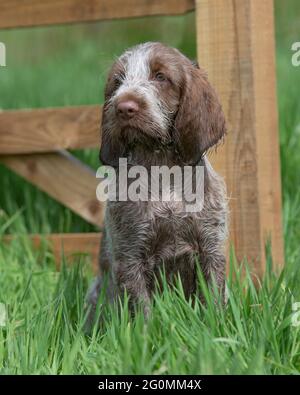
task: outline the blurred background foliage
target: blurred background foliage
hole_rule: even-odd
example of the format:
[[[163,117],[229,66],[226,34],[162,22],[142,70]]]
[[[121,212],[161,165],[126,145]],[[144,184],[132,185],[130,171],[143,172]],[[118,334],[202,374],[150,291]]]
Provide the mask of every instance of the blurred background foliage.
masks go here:
[[[190,13],[185,16],[173,17],[153,17],[124,20],[118,20],[61,26],[41,27],[1,32],[1,39],[7,46],[7,67],[1,74],[1,93],[0,104],[3,109],[11,108],[59,106],[97,103],[102,102],[102,94],[107,73],[112,63],[123,51],[129,47],[145,41],[161,41],[178,48],[192,58],[196,58],[195,45],[195,34],[194,13]]]

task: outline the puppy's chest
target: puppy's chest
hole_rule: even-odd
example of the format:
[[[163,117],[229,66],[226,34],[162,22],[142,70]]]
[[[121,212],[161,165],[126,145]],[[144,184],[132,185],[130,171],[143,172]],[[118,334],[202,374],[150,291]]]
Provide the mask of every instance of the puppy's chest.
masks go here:
[[[145,255],[154,259],[167,259],[172,258],[197,251],[198,247],[200,224],[195,214],[191,213],[184,213],[180,202],[148,202],[129,206],[119,206],[119,215],[114,215],[113,218],[119,218],[117,226],[121,238],[126,240],[126,250],[131,250],[134,245],[134,254]],[[126,218],[126,222],[122,222],[122,217]],[[116,205],[113,210],[118,210]]]
[[[159,202],[157,203],[153,203],[149,209],[151,216],[150,225],[153,231],[152,238],[161,240],[165,239],[166,244],[168,242],[175,246],[181,243],[190,243],[192,239],[196,240],[198,238],[197,234],[199,229],[199,222],[195,214],[182,211],[182,206],[180,202],[169,202],[163,203]]]

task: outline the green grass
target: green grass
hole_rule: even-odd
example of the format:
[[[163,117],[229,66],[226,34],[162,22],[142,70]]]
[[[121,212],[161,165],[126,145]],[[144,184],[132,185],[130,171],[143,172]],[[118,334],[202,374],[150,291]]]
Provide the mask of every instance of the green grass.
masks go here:
[[[277,279],[270,272],[259,289],[255,289],[248,275],[243,282],[235,271],[238,280],[233,282],[230,274],[228,282],[230,298],[225,310],[215,304],[210,293],[206,291],[208,302],[206,308],[197,303],[193,306],[184,299],[180,284],[171,292],[166,288],[162,294],[155,297],[152,315],[147,325],[139,312],[134,322],[129,319],[126,302],[119,315],[108,309],[103,313],[104,323],[100,331],[94,330],[90,336],[85,336],[82,329],[84,321],[83,301],[88,279],[85,264],[77,264],[70,270],[63,269],[58,275],[50,265],[37,265],[36,258],[29,250],[20,258],[18,248],[6,252],[11,270],[5,270],[0,280],[0,286],[5,295],[10,319],[6,328],[0,332],[0,359],[1,373],[71,374],[111,374],[190,373],[195,374],[230,373],[234,374],[247,373],[297,373],[300,367],[299,342],[299,328],[291,327],[291,305],[296,279],[287,275]],[[3,256],[0,263],[4,267]]]
[[[8,324],[0,329],[0,373],[32,374],[121,373],[160,373],[164,374],[209,373],[299,374],[300,370],[300,329],[292,325],[292,302],[300,302],[300,172],[300,102],[299,97],[300,69],[291,66],[291,43],[300,40],[298,17],[300,12],[299,2],[292,0],[283,2],[276,0],[276,41],[279,119],[286,265],[280,276],[273,273],[270,258],[265,278],[256,290],[248,273],[243,280],[237,272],[235,259],[231,257],[228,287],[230,296],[228,305],[223,309],[213,303],[213,296],[207,292],[207,306],[193,305],[183,299],[180,283],[173,292],[166,288],[161,295],[156,295],[150,320],[146,324],[139,313],[134,321],[129,319],[125,302],[120,314],[108,308],[104,311],[104,323],[100,331],[94,331],[88,337],[82,330],[84,319],[84,296],[92,278],[89,261],[82,257],[74,267],[55,272],[53,257],[45,244],[38,252],[32,249],[26,237],[27,233],[71,232],[96,230],[78,217],[4,168],[0,166],[0,234],[16,233],[21,236],[9,247],[0,243],[0,303],[6,304]],[[162,40],[181,49],[191,57],[195,57],[193,14],[186,17],[138,19],[131,21],[117,21],[64,27],[42,28],[13,31],[0,31],[0,38],[7,46],[7,68],[0,68],[0,108],[41,107],[98,103],[102,101],[104,77],[111,61],[128,46],[145,40]],[[95,168],[98,164],[95,149],[74,153]],[[199,279],[199,289],[204,286]]]

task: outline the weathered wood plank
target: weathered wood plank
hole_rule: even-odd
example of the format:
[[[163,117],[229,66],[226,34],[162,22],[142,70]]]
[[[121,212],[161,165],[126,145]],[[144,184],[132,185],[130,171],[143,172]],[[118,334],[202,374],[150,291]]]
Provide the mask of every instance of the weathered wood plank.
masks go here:
[[[40,235],[9,235],[3,236],[2,240],[6,243],[9,243],[16,239],[25,237],[30,239],[35,248],[39,248],[44,241],[45,241],[54,255],[57,268],[59,269],[63,258],[66,259],[67,263],[72,263],[77,256],[84,255],[90,256],[94,272],[98,273],[98,259],[102,234],[103,233],[83,233],[75,234],[62,234]]]
[[[100,141],[100,132],[101,106],[86,106],[55,108],[28,110],[11,110],[0,112],[0,154],[15,154],[45,152],[56,151],[60,149],[79,149],[95,147],[99,147]]]
[[[12,170],[47,193],[55,199],[68,207],[87,221],[98,226],[102,226],[103,214],[103,207],[96,197],[96,189],[99,180],[96,179],[94,171],[66,152],[58,152],[56,153],[51,153],[24,155],[14,155],[0,156],[0,161]]]
[[[138,17],[150,15],[173,15],[185,13],[194,9],[194,0],[150,0],[83,0],[28,0],[24,1],[16,0],[0,0],[0,29],[7,28],[46,25],[68,23],[92,21],[119,18]]]
[[[264,242],[271,235],[273,256],[276,263],[283,264],[284,260],[284,247],[282,229],[282,204],[281,187],[280,154],[276,86],[275,40],[273,0],[260,1],[256,0],[253,4],[250,2],[252,12],[251,27],[252,50],[254,67],[255,121],[257,148],[259,200],[261,225],[261,236]]]
[[[231,213],[231,238],[240,261],[245,256],[253,263],[257,273],[261,274],[264,269],[264,245],[267,235],[272,235],[273,258],[276,264],[283,264],[283,247],[281,223],[281,198],[279,164],[277,116],[275,86],[274,40],[272,0],[261,1],[257,0],[223,0],[196,0],[196,7],[198,58],[199,62],[208,72],[208,76],[219,93],[227,119],[228,133],[225,145],[219,148],[217,155],[211,155],[215,167],[226,179],[230,201]]]

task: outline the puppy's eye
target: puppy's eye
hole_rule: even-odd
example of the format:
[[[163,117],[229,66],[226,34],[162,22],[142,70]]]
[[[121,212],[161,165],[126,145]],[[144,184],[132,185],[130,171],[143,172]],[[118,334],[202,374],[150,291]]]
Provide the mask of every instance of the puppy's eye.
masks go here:
[[[155,75],[155,80],[159,81],[160,82],[166,81],[167,80],[166,76],[162,73],[161,72],[157,72]]]
[[[114,77],[114,84],[116,90],[121,84],[122,84],[125,77],[126,76],[122,73],[123,74],[116,74]]]

